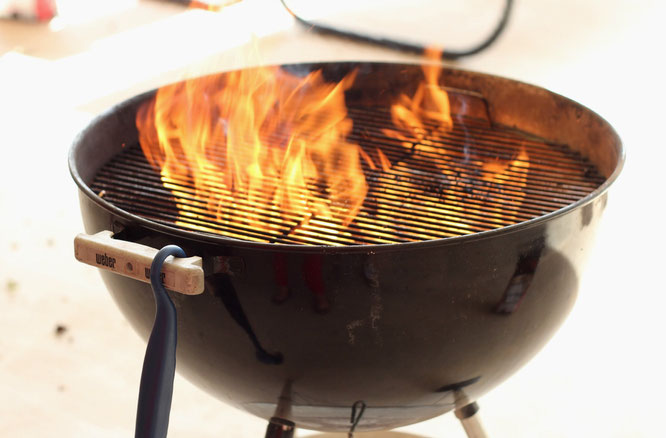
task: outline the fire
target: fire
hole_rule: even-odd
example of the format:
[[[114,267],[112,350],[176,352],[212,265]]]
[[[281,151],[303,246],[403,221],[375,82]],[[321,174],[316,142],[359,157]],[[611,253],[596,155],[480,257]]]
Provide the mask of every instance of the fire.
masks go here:
[[[191,9],[201,9],[214,12],[219,12],[224,8],[233,4],[240,2],[242,0],[211,0],[205,1],[195,0],[191,0],[188,6]]]
[[[414,141],[422,141],[425,137],[428,130],[425,126],[425,121],[436,122],[438,131],[450,131],[453,126],[449,97],[446,91],[439,85],[439,75],[441,71],[441,65],[435,62],[440,59],[441,50],[430,48],[425,51],[425,56],[430,62],[423,65],[424,80],[420,82],[414,95],[410,97],[404,94],[400,95],[398,100],[391,108],[392,119],[397,130],[384,130],[387,135],[405,140],[405,146],[411,147]]]
[[[219,222],[243,224],[279,234],[285,223],[297,228],[315,218],[346,226],[354,219],[362,204],[368,187],[360,163],[360,146],[345,140],[353,127],[347,115],[343,92],[355,81],[353,72],[336,84],[326,82],[319,70],[301,78],[275,67],[261,67],[199,78],[160,88],[153,99],[139,109],[136,120],[143,152],[153,166],[160,169],[163,183],[182,199],[192,199],[178,205],[180,214],[194,219],[201,214],[214,214]],[[195,193],[181,192],[180,185],[189,181],[197,188]],[[277,220],[272,223],[256,219],[257,210]]]
[[[382,130],[389,137],[401,140],[410,157],[421,156],[424,162],[433,161],[436,170],[445,182],[457,185],[461,180],[467,195],[463,198],[451,189],[438,193],[424,192],[408,181],[401,182],[414,195],[401,201],[401,205],[411,210],[417,207],[436,217],[438,222],[457,228],[460,234],[474,233],[474,229],[460,222],[458,213],[462,211],[467,215],[487,216],[488,210],[496,213],[498,226],[509,221],[521,221],[514,213],[518,211],[526,194],[522,190],[526,183],[529,166],[529,158],[523,146],[508,159],[491,158],[475,155],[472,148],[461,157],[451,156],[441,142],[455,128],[449,96],[440,83],[441,64],[439,63],[441,51],[431,47],[424,53],[429,62],[422,65],[424,78],[418,85],[414,95],[402,94],[391,107],[391,116],[394,128]],[[400,179],[402,175],[409,174],[409,168],[402,162],[383,167],[384,174],[380,179],[380,185],[373,190],[388,193],[392,191],[393,182]],[[509,179],[512,185],[501,190],[511,197],[510,201],[503,200],[504,205],[493,208],[486,205],[482,208],[469,200],[493,201],[495,187],[503,185]],[[381,205],[377,210],[378,216],[390,217],[389,206]],[[467,176],[462,169],[469,167],[482,170],[480,175]],[[423,238],[428,238],[431,232],[422,228]],[[481,179],[481,183],[469,185],[466,181]],[[465,122],[461,115],[457,115],[460,125],[464,126]],[[383,156],[382,163],[389,161]]]
[[[380,147],[364,148],[349,140],[353,125],[346,108],[345,93],[355,82],[355,71],[336,83],[327,82],[319,70],[302,77],[277,67],[260,67],[198,78],[160,88],[153,99],[140,106],[136,119],[141,147],[150,164],[160,172],[163,185],[176,196],[179,225],[245,239],[267,241],[267,233],[279,241],[293,235],[296,241],[329,244],[354,244],[353,226],[372,231],[379,242],[393,242],[397,239],[422,240],[481,231],[479,223],[495,223],[497,228],[517,219],[529,168],[529,158],[523,148],[492,157],[471,147],[462,153],[449,150],[445,142],[467,132],[462,114],[452,114],[449,96],[440,83],[441,65],[430,63],[423,66],[423,79],[412,95],[401,94],[391,107],[392,128],[381,131],[404,146],[405,154],[388,156]],[[424,187],[422,178],[431,178],[432,183]],[[428,56],[439,59],[437,51],[432,50]],[[211,228],[222,224],[224,231]],[[460,220],[470,216],[471,222]],[[415,159],[417,174],[412,168]]]

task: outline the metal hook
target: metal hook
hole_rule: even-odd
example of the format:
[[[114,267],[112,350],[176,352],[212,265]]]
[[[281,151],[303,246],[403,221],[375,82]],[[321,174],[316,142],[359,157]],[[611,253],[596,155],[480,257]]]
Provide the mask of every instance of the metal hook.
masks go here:
[[[366,406],[365,402],[361,400],[357,400],[352,406],[351,418],[350,421],[352,424],[348,433],[348,438],[353,438],[354,431],[361,419],[364,413]],[[360,410],[357,417],[356,415],[357,405],[360,405]]]
[[[173,245],[167,245],[156,253],[151,265],[150,276],[156,307],[155,321],[147,344],[140,384],[135,431],[135,437],[142,438],[165,438],[167,434],[173,390],[173,385],[176,363],[177,331],[177,317],[175,307],[162,283],[162,267],[167,257],[172,255],[176,257],[186,257],[185,253],[180,247]]]

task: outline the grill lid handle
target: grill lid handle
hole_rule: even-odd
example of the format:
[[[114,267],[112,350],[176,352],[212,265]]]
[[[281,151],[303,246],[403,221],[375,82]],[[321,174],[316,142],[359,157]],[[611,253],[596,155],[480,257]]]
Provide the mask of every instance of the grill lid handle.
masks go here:
[[[113,239],[113,231],[102,231],[93,235],[81,234],[77,235],[74,240],[75,258],[81,262],[150,284],[150,269],[152,261],[158,250],[154,248],[137,243]],[[187,295],[194,295],[201,294],[204,289],[204,272],[202,266],[202,258],[198,256],[184,258],[169,258],[164,264],[162,270],[162,280],[165,288]]]

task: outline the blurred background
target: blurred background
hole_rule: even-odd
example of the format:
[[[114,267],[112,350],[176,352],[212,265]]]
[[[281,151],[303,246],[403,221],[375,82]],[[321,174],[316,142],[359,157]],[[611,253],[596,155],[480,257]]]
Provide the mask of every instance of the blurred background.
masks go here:
[[[0,374],[0,436],[125,437],[133,434],[139,380],[145,345],[117,310],[94,269],[74,261],[72,239],[82,230],[76,190],[66,166],[67,149],[79,130],[97,113],[130,96],[183,78],[250,65],[329,60],[373,60],[419,62],[418,57],[315,33],[296,23],[277,0],[230,0],[211,5],[171,1],[105,0],[0,1],[0,138],[3,157],[0,175]],[[538,85],[578,101],[605,117],[623,137],[628,157],[623,174],[610,193],[609,204],[572,315],[548,346],[515,376],[480,400],[482,420],[490,437],[650,437],[663,435],[661,394],[666,390],[664,351],[666,292],[663,281],[663,164],[666,156],[663,130],[666,70],[663,62],[666,4],[655,0],[517,0],[505,33],[485,52],[447,65],[500,75]],[[499,18],[505,0],[382,0],[355,1],[287,0],[292,9],[309,18],[356,31],[453,49],[470,47],[484,38]],[[229,407],[176,376],[169,437],[263,437],[266,422]],[[374,435],[392,437],[465,437],[452,413],[396,432]],[[317,435],[303,430],[299,436]]]

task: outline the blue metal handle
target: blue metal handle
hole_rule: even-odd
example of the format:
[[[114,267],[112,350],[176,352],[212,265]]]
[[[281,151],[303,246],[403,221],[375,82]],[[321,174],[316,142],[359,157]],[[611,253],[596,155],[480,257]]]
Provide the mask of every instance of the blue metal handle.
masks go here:
[[[161,277],[162,266],[168,256],[186,257],[185,253],[179,246],[169,245],[158,251],[151,265],[150,278],[156,305],[156,313],[153,328],[148,341],[141,378],[137,412],[135,438],[163,438],[167,436],[168,424],[172,398],[176,361],[177,327],[176,310],[172,302],[162,284]]]

